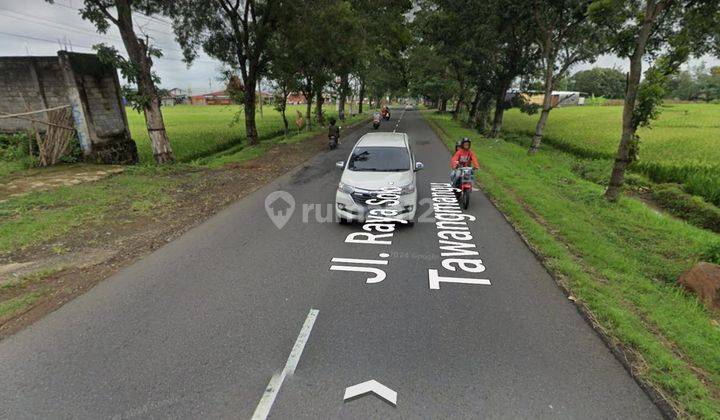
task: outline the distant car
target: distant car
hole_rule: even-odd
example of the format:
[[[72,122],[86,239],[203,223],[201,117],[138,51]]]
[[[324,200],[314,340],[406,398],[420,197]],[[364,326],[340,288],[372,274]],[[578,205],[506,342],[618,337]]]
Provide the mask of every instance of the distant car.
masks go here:
[[[365,135],[356,143],[347,161],[336,162],[338,167],[343,168],[343,172],[336,194],[336,208],[341,222],[364,221],[369,210],[379,207],[385,207],[399,211],[395,218],[413,223],[417,208],[416,176],[415,172],[423,168],[423,164],[415,160],[410,141],[406,133],[373,132]],[[400,204],[393,206],[378,205],[383,198],[377,196],[389,190],[395,190]]]
[[[408,105],[405,105],[405,110],[408,111],[414,110],[414,106],[410,104],[406,104]]]

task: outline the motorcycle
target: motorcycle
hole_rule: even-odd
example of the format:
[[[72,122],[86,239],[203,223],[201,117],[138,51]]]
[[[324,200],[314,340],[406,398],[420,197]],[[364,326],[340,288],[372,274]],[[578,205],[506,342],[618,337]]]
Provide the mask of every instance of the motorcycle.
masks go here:
[[[390,113],[388,109],[386,107],[384,110],[383,108],[382,115],[383,119],[387,121],[390,119]]]
[[[380,125],[381,121],[381,119],[380,114],[377,113],[373,115],[373,117],[372,124],[374,129],[378,129]]]
[[[469,205],[470,199],[470,195],[472,191],[473,187],[473,167],[459,167],[460,175],[455,182],[456,184],[455,195],[458,202],[462,207],[463,209],[467,209]]]
[[[329,137],[329,143],[328,141],[329,149],[332,150],[338,147],[338,139],[336,136],[332,135],[330,136]]]

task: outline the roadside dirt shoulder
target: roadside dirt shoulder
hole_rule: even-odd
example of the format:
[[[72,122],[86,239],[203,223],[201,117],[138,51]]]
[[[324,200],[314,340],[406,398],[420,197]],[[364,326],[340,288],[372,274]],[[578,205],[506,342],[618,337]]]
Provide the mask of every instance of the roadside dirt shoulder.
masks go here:
[[[240,163],[231,163],[220,169],[199,169],[165,175],[181,183],[172,192],[172,200],[153,211],[152,218],[134,215],[122,209],[106,218],[108,222],[95,229],[73,232],[52,242],[62,244],[64,251],[61,257],[49,251],[53,244],[46,244],[25,250],[11,257],[4,273],[0,270],[0,299],[0,305],[21,296],[21,292],[7,283],[12,276],[32,282],[31,289],[37,291],[31,304],[27,304],[19,311],[0,319],[0,340],[32,323],[88,290],[99,282],[181,235],[191,228],[201,223],[231,203],[241,199],[326,149],[328,141],[323,134],[300,142],[275,146],[259,157]],[[24,287],[22,293],[27,296],[28,288]],[[349,128],[353,132],[361,123]]]

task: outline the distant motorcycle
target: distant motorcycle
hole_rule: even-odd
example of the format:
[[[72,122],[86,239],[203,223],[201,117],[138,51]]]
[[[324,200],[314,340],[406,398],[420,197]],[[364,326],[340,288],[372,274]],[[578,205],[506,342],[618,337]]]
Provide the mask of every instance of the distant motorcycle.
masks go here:
[[[379,113],[375,113],[373,116],[372,124],[374,129],[378,129],[381,123],[381,117]]]
[[[382,115],[383,119],[387,121],[388,120],[390,119],[390,112],[388,108],[384,108],[382,111]]]
[[[460,173],[459,179],[455,183],[459,183],[455,191],[455,195],[458,202],[462,207],[463,209],[467,209],[469,205],[470,199],[470,195],[472,191],[473,187],[473,167],[459,167]]]

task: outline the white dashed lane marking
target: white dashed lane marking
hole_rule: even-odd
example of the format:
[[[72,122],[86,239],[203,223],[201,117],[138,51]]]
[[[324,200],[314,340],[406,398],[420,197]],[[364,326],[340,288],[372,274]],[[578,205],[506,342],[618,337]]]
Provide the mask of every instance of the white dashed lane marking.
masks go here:
[[[311,309],[307,316],[282,372],[273,375],[252,417],[253,420],[263,420],[267,418],[281,386],[286,376],[293,374],[298,363],[319,311],[315,309]]]

